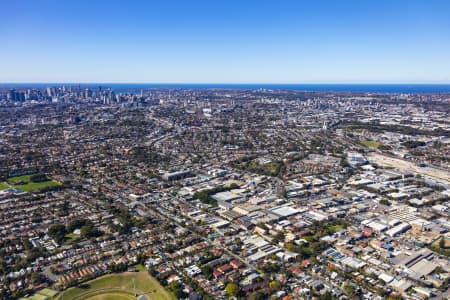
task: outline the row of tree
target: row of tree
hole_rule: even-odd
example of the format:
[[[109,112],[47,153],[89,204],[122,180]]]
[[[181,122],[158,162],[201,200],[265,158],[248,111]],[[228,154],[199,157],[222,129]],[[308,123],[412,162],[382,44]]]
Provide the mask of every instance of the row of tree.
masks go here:
[[[67,233],[72,233],[76,229],[80,229],[80,237],[89,239],[90,238],[94,238],[103,235],[103,232],[98,229],[90,220],[84,219],[77,219],[73,220],[66,226],[63,224],[55,224],[50,226],[48,230],[48,235],[54,239],[57,243],[61,243],[65,241]]]

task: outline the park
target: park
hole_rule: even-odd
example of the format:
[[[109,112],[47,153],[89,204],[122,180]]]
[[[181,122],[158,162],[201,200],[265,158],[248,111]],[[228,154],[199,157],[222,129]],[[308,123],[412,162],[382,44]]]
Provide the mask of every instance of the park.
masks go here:
[[[142,265],[138,265],[135,272],[128,272],[109,274],[68,289],[55,297],[56,300],[79,300],[83,299],[90,300],[132,300],[136,299],[159,300],[169,300],[176,299],[174,295],[162,287],[156,279],[152,277]]]
[[[28,192],[33,191],[60,186],[61,186],[61,183],[55,180],[53,180],[44,175],[40,174],[33,174],[31,175],[25,175],[8,178],[6,181],[0,182],[0,191],[5,190],[11,188],[18,189],[24,192]]]

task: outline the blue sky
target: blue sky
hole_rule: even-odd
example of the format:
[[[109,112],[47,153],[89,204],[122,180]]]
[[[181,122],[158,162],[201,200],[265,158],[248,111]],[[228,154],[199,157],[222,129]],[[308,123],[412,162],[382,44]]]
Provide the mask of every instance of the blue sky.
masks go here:
[[[0,35],[0,82],[135,82],[158,83],[319,83],[450,82],[450,0],[279,0],[275,1],[217,0],[200,1],[190,0],[171,1],[61,0],[7,0],[1,2]]]

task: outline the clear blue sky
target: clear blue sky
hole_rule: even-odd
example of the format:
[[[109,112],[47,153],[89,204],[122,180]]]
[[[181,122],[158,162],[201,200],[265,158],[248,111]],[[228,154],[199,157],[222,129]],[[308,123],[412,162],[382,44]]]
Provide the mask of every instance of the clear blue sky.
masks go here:
[[[145,1],[129,0],[4,0],[0,6],[2,12],[0,20],[0,82],[131,82],[164,83],[308,83],[367,82],[450,82],[450,0],[256,0],[208,0],[204,1],[186,0],[149,0]]]

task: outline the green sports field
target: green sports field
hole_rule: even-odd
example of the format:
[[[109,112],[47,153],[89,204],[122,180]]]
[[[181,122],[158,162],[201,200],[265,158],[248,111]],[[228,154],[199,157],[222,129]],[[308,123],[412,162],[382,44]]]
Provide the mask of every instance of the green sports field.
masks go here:
[[[31,177],[31,175],[21,175],[23,176],[18,176],[9,178],[7,179],[7,183],[11,184],[15,184],[15,183],[23,181],[24,182],[29,182]]]
[[[132,295],[128,295],[123,293],[119,293],[111,292],[110,293],[97,295],[98,296],[94,296],[87,298],[85,299],[87,300],[134,300],[138,299],[136,297]]]
[[[50,181],[38,182],[30,182],[26,184],[22,185],[18,185],[14,186],[14,187],[22,190],[28,192],[26,191],[31,191],[43,189],[43,188],[59,186],[62,184],[55,180],[48,180]]]
[[[61,185],[61,183],[55,180],[51,180],[40,182],[31,182],[30,179],[31,175],[22,175],[24,176],[20,176],[9,178],[4,182],[0,182],[0,190],[4,190],[10,188],[16,188],[21,190],[25,192],[40,190],[45,188],[59,186]],[[13,185],[20,182],[24,183],[19,185]]]
[[[9,185],[5,182],[0,182],[0,191],[3,190],[10,188],[9,187]]]
[[[376,141],[370,140],[365,140],[360,143],[369,148],[377,148],[382,144]]]
[[[157,300],[169,300],[176,299],[173,294],[166,290],[159,283],[156,279],[149,275],[143,266],[137,266],[138,272],[127,272],[116,274],[112,274],[106,275],[85,283],[80,287],[76,287],[70,288],[57,296],[55,299],[60,300],[84,299],[93,300],[110,300],[114,299],[121,300],[136,300],[135,293],[139,295],[143,294],[147,296],[148,299]]]

